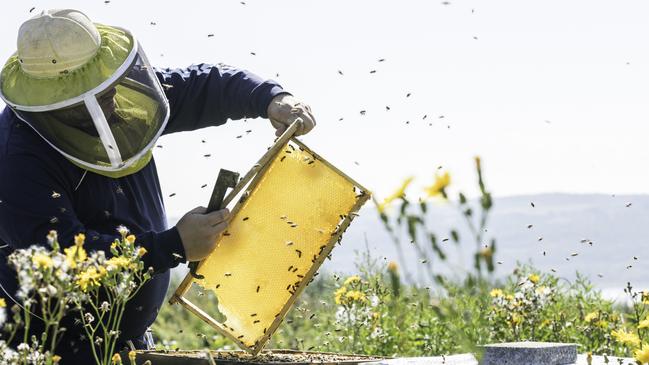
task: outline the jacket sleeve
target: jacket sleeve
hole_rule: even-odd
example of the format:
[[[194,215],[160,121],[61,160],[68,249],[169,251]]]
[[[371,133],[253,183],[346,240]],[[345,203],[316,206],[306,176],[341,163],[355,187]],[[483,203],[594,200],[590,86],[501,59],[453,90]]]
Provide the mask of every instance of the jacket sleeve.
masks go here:
[[[14,249],[26,248],[32,245],[47,245],[46,237],[49,231],[56,230],[62,247],[72,246],[75,234],[82,233],[86,235],[85,249],[89,251],[102,250],[110,257],[110,245],[120,236],[118,232],[98,232],[86,226],[77,218],[71,199],[74,187],[70,186],[67,179],[54,166],[47,166],[46,163],[31,155],[5,155],[6,162],[2,164],[4,171],[0,171],[0,209],[0,239]],[[143,247],[148,251],[142,258],[146,267],[152,267],[157,274],[177,265],[180,261],[184,261],[184,249],[178,232],[175,227],[163,232],[144,232],[136,235],[136,245]]]
[[[190,131],[206,127],[224,124],[229,119],[255,118],[260,117],[267,118],[267,107],[275,96],[286,92],[275,82],[271,80],[265,80],[248,71],[221,64],[217,65],[199,64],[183,69],[157,69],[156,73],[164,89],[170,104],[170,117],[163,134],[185,131]]]

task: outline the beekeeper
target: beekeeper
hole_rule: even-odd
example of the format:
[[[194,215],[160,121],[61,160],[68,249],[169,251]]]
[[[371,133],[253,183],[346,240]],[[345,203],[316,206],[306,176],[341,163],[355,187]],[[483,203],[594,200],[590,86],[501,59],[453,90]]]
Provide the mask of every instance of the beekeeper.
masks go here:
[[[130,32],[122,28],[93,23],[80,10],[46,10],[23,23],[18,32],[17,51],[5,64],[0,75],[0,96],[7,105],[0,115],[0,247],[0,281],[3,289],[0,293],[11,305],[17,286],[16,275],[6,263],[8,255],[14,250],[36,244],[45,245],[48,232],[55,229],[63,246],[71,245],[76,234],[85,233],[87,250],[110,251],[110,245],[118,236],[116,229],[120,224],[128,227],[148,253],[142,257],[146,266],[155,269],[155,275],[128,305],[123,317],[120,335],[120,347],[128,345],[141,349],[153,346],[147,330],[156,318],[169,284],[169,270],[181,262],[202,260],[213,249],[217,236],[226,228],[227,210],[205,214],[205,208],[198,207],[184,215],[175,227],[167,227],[164,205],[152,149],[161,135],[224,124],[228,119],[269,118],[278,135],[298,117],[303,119],[297,134],[308,133],[316,124],[309,107],[297,101],[274,81],[263,79],[247,71],[221,65],[198,64],[182,69],[156,69],[151,66],[141,46]],[[69,317],[61,324],[67,329],[57,350],[64,363],[92,363],[90,347],[82,335],[83,329]],[[44,327],[36,321],[31,328],[36,335]]]

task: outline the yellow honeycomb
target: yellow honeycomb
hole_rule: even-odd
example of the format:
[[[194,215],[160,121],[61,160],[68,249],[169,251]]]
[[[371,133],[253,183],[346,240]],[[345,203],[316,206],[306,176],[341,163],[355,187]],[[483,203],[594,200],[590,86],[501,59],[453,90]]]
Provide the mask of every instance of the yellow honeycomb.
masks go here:
[[[234,214],[228,229],[219,240],[217,247],[208,258],[201,263],[196,272],[205,278],[194,281],[205,289],[213,291],[218,299],[218,309],[225,319],[222,323],[222,329],[247,347],[254,348],[271,329],[273,323],[291,303],[291,298],[302,281],[310,280],[327,249],[340,224],[349,214],[363,192],[349,180],[306,150],[289,142],[276,156],[253,189]]]

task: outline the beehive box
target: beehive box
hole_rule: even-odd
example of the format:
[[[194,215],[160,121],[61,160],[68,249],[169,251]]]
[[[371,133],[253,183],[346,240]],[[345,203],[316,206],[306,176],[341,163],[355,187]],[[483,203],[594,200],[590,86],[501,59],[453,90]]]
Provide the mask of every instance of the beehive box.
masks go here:
[[[296,139],[282,136],[256,167],[258,171],[232,211],[232,217],[228,228],[219,239],[216,249],[199,264],[196,271],[200,279],[188,276],[178,289],[174,298],[217,330],[234,341],[242,348],[254,354],[258,353],[267,342],[301,292],[312,279],[362,205],[370,197],[367,190],[337,169]],[[207,313],[183,296],[193,286],[212,291],[218,300],[218,313]]]
[[[255,356],[242,351],[170,351],[166,352],[158,351],[138,351],[136,355],[136,364],[141,365],[148,360],[155,365],[240,365],[244,364],[269,365],[289,364],[296,365],[318,364],[331,365],[336,364],[353,365],[383,359],[382,357],[325,353],[317,352],[306,352],[287,350],[266,350]],[[126,359],[128,355],[124,353],[122,357]]]

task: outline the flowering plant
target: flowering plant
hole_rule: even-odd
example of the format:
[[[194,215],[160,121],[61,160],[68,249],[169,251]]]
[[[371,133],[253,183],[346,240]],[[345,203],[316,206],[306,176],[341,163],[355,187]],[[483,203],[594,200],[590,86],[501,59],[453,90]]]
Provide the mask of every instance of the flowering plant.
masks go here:
[[[116,239],[111,247],[112,257],[108,258],[103,251],[87,252],[84,247],[85,234],[78,234],[72,247],[62,248],[55,231],[51,231],[47,238],[50,248],[35,245],[28,248],[15,250],[9,257],[9,264],[17,271],[18,287],[12,313],[12,321],[6,323],[5,301],[0,301],[0,319],[8,335],[6,339],[0,339],[0,364],[57,364],[62,358],[56,354],[56,347],[65,328],[61,327],[61,321],[66,314],[76,315],[88,338],[96,364],[105,365],[117,362],[114,353],[119,333],[119,327],[126,304],[151,277],[151,269],[145,270],[141,258],[147,252],[144,248],[135,246],[135,239],[125,227],[118,227],[121,239]],[[33,316],[39,319],[44,323],[44,330],[40,337],[28,335]],[[18,332],[22,328],[22,340],[15,350],[10,348],[8,344],[13,343]]]

